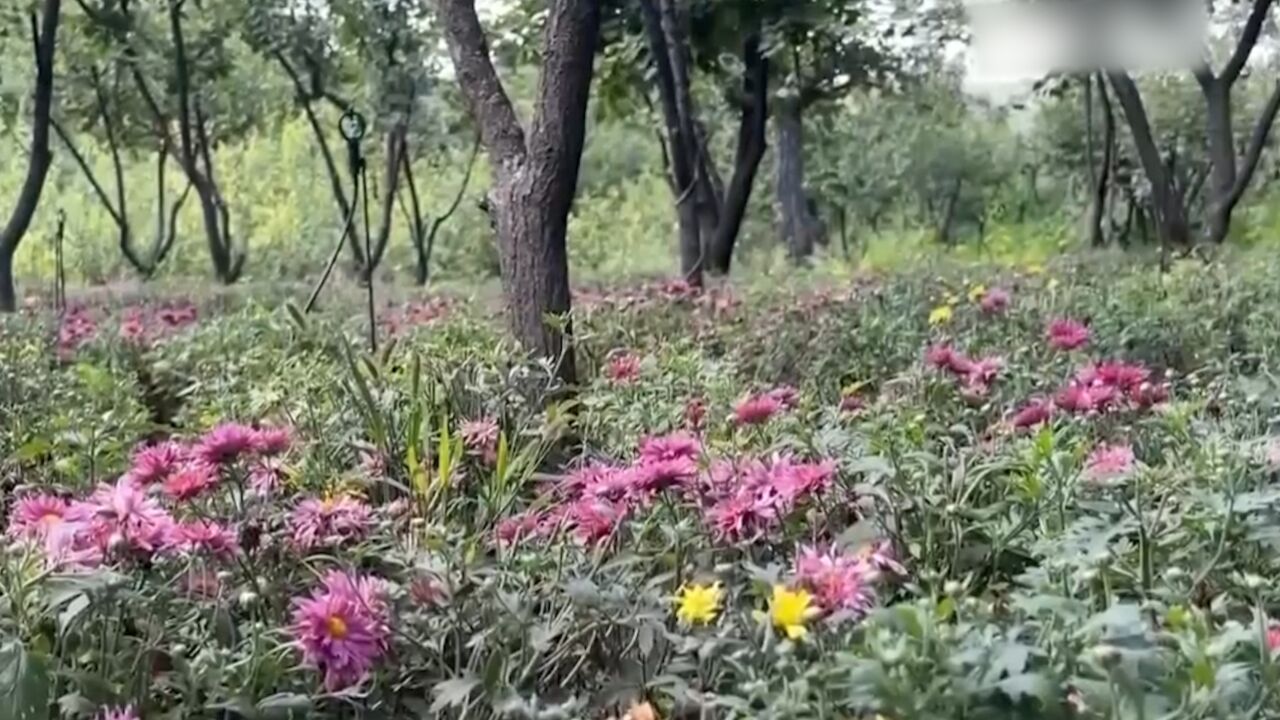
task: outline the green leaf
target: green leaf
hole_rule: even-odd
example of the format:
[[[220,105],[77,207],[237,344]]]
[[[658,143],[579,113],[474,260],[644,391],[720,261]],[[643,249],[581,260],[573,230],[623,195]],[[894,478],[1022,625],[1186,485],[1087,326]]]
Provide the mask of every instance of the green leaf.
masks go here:
[[[258,702],[256,707],[261,716],[270,720],[293,720],[293,718],[305,718],[313,708],[313,701],[309,696],[293,693],[279,693],[264,698]]]
[[[435,685],[432,691],[434,698],[431,708],[432,713],[437,713],[449,707],[460,706],[464,703],[475,688],[480,685],[480,679],[473,676],[465,676],[443,681]]]
[[[0,718],[10,718],[14,720],[43,720],[50,717],[50,692],[51,680],[47,659],[31,652],[18,640],[11,640],[0,648]]]

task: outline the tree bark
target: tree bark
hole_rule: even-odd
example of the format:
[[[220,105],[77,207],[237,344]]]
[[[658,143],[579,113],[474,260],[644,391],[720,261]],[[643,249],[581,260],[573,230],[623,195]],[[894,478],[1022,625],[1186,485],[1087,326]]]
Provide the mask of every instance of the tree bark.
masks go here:
[[[744,71],[742,85],[742,103],[733,174],[726,190],[718,224],[708,252],[710,271],[725,276],[730,270],[734,248],[748,204],[756,173],[766,147],[766,127],[768,112],[768,62],[763,53],[760,33],[752,32],[744,41],[742,55]]]
[[[36,72],[31,138],[27,174],[19,192],[17,203],[7,222],[0,231],[0,312],[12,312],[16,310],[16,293],[13,276],[13,259],[19,244],[29,227],[37,207],[52,159],[49,137],[54,79],[54,64],[57,31],[60,17],[60,0],[44,0],[39,22],[32,16],[32,31]]]
[[[548,9],[533,121],[527,140],[490,58],[486,36],[476,14],[474,0],[436,0],[457,79],[490,158],[494,179],[491,195],[497,230],[501,273],[511,331],[527,350],[556,364],[557,374],[567,385],[577,382],[570,317],[570,292],[566,242],[567,221],[575,193],[586,128],[586,114],[600,21],[600,5],[596,0],[552,0]],[[558,323],[547,323],[547,315],[560,316]]]
[[[1110,101],[1106,88],[1105,80],[1099,74],[1097,82],[1103,118],[1103,158],[1100,166],[1094,169],[1092,149],[1089,154],[1091,174],[1093,181],[1090,209],[1088,219],[1088,230],[1090,237],[1090,245],[1094,247],[1102,247],[1107,243],[1103,227],[1103,220],[1106,204],[1115,139],[1115,124]],[[1092,95],[1093,79],[1089,79],[1089,95]],[[1088,121],[1092,129],[1092,111]]]
[[[775,103],[776,163],[776,198],[779,216],[780,240],[794,263],[803,264],[812,256],[819,235],[818,220],[810,210],[804,178],[803,135],[803,105],[797,98],[789,98]]]

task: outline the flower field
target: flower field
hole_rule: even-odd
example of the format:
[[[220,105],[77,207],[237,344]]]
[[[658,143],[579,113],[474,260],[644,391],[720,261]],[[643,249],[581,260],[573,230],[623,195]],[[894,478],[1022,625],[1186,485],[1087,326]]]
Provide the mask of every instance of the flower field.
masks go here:
[[[6,541],[0,555],[0,718],[218,719],[333,718],[1251,718],[1280,716],[1280,314],[1274,265],[1183,262],[1167,274],[1067,260],[1048,268],[954,268],[862,280],[816,291],[770,281],[696,291],[676,282],[581,290],[575,297],[580,387],[562,388],[550,363],[522,357],[480,303],[442,295],[381,307],[377,350],[369,352],[359,300],[306,317],[267,292],[235,296],[83,299],[61,314],[36,303],[0,324],[0,463]]]

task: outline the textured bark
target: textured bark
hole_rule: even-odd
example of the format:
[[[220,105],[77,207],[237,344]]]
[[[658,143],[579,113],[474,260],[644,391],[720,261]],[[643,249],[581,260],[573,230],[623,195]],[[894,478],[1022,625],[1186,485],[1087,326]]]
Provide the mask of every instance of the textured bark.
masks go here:
[[[818,221],[809,211],[804,178],[802,105],[795,98],[775,103],[775,121],[776,141],[775,152],[777,173],[775,190],[779,217],[779,228],[780,240],[794,263],[804,263],[811,257],[815,249],[818,232]]]
[[[557,363],[558,376],[570,385],[577,380],[573,345],[566,240],[567,219],[574,198],[586,128],[586,113],[600,20],[600,4],[594,0],[553,0],[548,8],[534,115],[527,141],[490,59],[486,37],[476,14],[474,0],[436,0],[457,78],[490,157],[494,178],[491,199],[497,230],[501,272],[511,331],[527,350]],[[563,316],[563,329],[546,322],[546,315]]]
[[[50,148],[51,111],[54,81],[54,63],[57,33],[60,17],[60,0],[44,0],[39,21],[32,17],[32,29],[36,75],[28,168],[13,211],[0,232],[0,312],[13,312],[16,308],[16,292],[13,279],[13,259],[19,244],[30,225],[38,204],[52,159]]]
[[[766,127],[768,112],[768,62],[763,53],[760,34],[753,33],[745,39],[742,54],[744,69],[741,113],[733,175],[726,190],[718,224],[708,251],[710,271],[719,274],[726,274],[730,271],[734,247],[749,200],[757,170],[766,148]]]

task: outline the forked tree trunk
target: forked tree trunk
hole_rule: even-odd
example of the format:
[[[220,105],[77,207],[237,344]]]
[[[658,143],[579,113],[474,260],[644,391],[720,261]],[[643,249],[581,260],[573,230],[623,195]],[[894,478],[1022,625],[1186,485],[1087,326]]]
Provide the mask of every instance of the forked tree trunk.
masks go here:
[[[14,312],[17,305],[13,274],[13,259],[19,244],[29,227],[37,207],[52,159],[49,137],[54,79],[54,64],[57,31],[60,17],[60,0],[44,0],[38,26],[36,18],[32,16],[32,30],[36,71],[32,130],[27,173],[18,195],[17,203],[7,222],[0,231],[0,312]]]
[[[551,0],[548,8],[534,115],[527,140],[490,58],[486,36],[476,13],[474,0],[437,0],[441,22],[459,83],[492,164],[494,180],[491,197],[498,239],[501,273],[510,327],[515,336],[530,353],[557,363],[557,375],[569,385],[577,381],[570,319],[570,292],[566,242],[567,219],[575,193],[586,128],[586,113],[600,21],[600,3],[595,0]],[[548,315],[561,318],[549,324]]]

